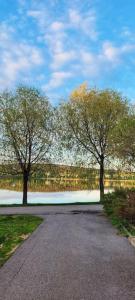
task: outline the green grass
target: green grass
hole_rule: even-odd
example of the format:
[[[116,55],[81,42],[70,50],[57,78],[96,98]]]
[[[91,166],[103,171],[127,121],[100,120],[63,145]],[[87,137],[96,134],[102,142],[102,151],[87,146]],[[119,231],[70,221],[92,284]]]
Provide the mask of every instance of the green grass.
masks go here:
[[[128,222],[127,220],[119,218],[113,215],[112,215],[110,216],[109,217],[110,221],[111,220],[112,225],[116,227],[117,228],[119,233],[124,236],[127,237],[135,236],[135,227]]]
[[[34,216],[16,215],[18,216],[12,215],[8,216],[0,216],[0,268],[4,263],[13,253],[18,246],[33,232],[42,221],[42,218]]]

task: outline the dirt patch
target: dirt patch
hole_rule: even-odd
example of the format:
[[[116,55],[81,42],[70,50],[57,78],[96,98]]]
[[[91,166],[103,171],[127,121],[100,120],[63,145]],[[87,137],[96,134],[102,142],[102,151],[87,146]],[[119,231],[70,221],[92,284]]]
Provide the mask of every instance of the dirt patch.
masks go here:
[[[129,237],[128,239],[131,244],[131,245],[135,247],[135,237]]]
[[[31,234],[22,234],[20,237],[24,240],[28,238],[30,235]]]

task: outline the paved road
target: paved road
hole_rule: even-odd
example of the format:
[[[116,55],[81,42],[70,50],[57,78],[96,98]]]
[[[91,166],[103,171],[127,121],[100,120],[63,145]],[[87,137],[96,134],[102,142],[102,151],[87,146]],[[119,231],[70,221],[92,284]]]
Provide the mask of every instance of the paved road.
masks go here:
[[[102,211],[102,206],[98,204],[99,205],[77,205],[71,204],[73,205],[53,205],[47,206],[49,205],[41,206],[37,206],[19,207],[0,207],[0,215],[5,214],[25,214],[40,215],[44,216],[46,215],[53,214],[53,215],[58,213],[59,214],[64,214],[71,213],[71,211],[77,210],[81,211],[85,211],[89,210],[93,212],[93,211],[97,212]]]
[[[126,238],[118,236],[115,230],[104,216],[100,206],[67,206],[63,207],[52,207],[28,208],[26,213],[32,213],[42,215],[45,217],[44,221],[28,240],[24,242],[22,246],[18,248],[16,252],[0,270],[0,299],[5,300],[102,300],[100,299],[108,300],[112,299],[117,300],[130,300],[135,299],[135,249],[131,246]],[[2,213],[24,212],[25,208],[3,209]]]

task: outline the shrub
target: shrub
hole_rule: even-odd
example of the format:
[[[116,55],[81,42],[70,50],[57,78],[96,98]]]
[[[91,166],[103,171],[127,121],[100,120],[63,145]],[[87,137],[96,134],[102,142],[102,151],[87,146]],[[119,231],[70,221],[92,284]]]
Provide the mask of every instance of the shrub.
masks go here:
[[[107,214],[113,216],[117,217],[123,220],[127,220],[130,224],[135,225],[135,189],[125,189],[127,190],[122,189],[117,190],[119,189],[115,190],[115,192],[106,194],[103,202],[104,208]]]

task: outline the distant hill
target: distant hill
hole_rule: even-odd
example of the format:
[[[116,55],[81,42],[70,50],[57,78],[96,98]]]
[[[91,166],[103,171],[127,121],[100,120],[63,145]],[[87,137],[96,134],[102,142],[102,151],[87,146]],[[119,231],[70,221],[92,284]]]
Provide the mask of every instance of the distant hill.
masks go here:
[[[52,164],[45,164],[39,165],[39,164],[35,166],[35,170],[32,176],[32,177],[37,178],[68,178],[89,179],[98,179],[99,177],[99,169],[94,168],[90,168],[75,166],[64,165]],[[118,171],[110,169],[109,170],[105,170],[105,178],[114,180],[115,179],[134,179],[135,181],[135,172]],[[6,174],[3,172],[3,168],[1,164],[0,167],[0,176],[1,178],[6,177],[10,177],[11,175],[9,170],[10,170],[10,166],[9,168],[7,164],[6,171],[7,169]]]

